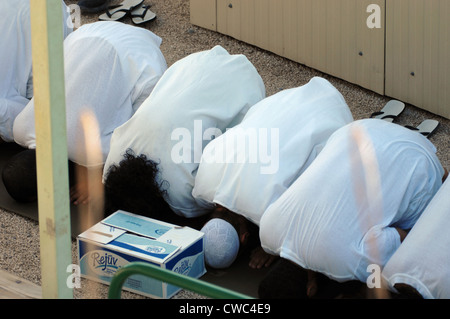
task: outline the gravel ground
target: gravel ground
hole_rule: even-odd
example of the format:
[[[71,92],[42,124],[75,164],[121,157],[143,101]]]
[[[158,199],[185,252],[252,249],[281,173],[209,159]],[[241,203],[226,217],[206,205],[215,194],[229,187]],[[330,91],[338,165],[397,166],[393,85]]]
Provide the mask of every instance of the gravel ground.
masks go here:
[[[373,112],[380,110],[389,99],[350,83],[340,80],[258,48],[236,40],[230,37],[213,32],[191,25],[189,19],[189,0],[146,0],[145,3],[151,5],[153,10],[157,15],[157,19],[144,26],[160,36],[164,40],[161,48],[169,66],[178,60],[192,53],[209,49],[216,45],[221,45],[232,54],[245,54],[255,66],[265,82],[268,96],[281,90],[306,84],[313,76],[321,76],[326,78],[342,93],[348,104],[355,119],[367,118]],[[0,269],[4,270],[37,284],[41,284],[39,249],[39,231],[37,222],[0,209]],[[431,138],[438,150],[438,155],[444,166],[448,168],[450,160],[448,153],[448,148],[450,144],[450,121],[409,105],[399,119],[398,123],[402,125],[417,125],[426,118],[438,119],[442,124]],[[106,298],[107,290],[105,286],[83,279],[81,289],[74,289],[74,298]],[[82,24],[98,21],[98,14],[82,15]],[[203,297],[189,292],[183,291],[173,298],[201,298]],[[124,292],[122,298],[144,298],[141,296]],[[75,241],[72,246],[74,264],[76,261],[76,246]],[[66,1],[68,5],[77,3],[77,1]],[[128,19],[123,23],[131,23]]]

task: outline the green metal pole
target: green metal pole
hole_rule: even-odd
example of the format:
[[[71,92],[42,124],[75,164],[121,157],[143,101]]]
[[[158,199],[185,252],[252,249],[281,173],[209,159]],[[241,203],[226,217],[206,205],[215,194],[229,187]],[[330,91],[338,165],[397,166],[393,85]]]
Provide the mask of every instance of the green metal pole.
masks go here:
[[[67,156],[66,121],[65,106],[63,30],[62,4],[61,0],[30,0],[32,39],[32,49],[35,110],[37,174],[38,182],[38,200],[41,254],[42,296],[47,299],[66,298],[73,298],[73,291],[66,283],[68,275],[66,269],[72,263],[71,250],[70,208]]]
[[[220,299],[251,299],[251,297],[202,281],[198,279],[179,274],[169,270],[160,268],[150,264],[142,262],[133,262],[121,268],[114,276],[110,284],[109,293],[108,297],[111,299],[120,299],[122,287],[128,277],[135,274],[138,274],[151,277],[166,283],[195,292],[208,297]]]

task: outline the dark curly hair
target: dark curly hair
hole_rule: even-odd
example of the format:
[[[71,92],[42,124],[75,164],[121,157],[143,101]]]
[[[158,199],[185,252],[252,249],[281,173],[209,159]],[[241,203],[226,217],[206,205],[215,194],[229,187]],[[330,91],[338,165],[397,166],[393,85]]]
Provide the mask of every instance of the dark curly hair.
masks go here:
[[[105,197],[105,216],[108,216],[118,210],[122,210],[160,220],[172,222],[175,214],[170,208],[165,200],[165,197],[169,186],[167,181],[158,182],[158,163],[149,159],[143,154],[137,155],[129,148],[118,165],[113,165],[108,169],[104,183]]]

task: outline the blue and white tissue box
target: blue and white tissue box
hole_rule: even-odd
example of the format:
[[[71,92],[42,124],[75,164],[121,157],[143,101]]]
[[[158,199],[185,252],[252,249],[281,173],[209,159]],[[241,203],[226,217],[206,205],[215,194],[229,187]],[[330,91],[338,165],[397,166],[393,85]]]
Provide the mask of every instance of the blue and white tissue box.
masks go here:
[[[77,236],[78,254],[78,260],[82,277],[107,284],[111,282],[113,276],[120,268],[132,262],[144,262],[185,275],[195,278],[199,278],[206,273],[204,254],[203,233],[188,227],[182,227],[123,211],[116,212]],[[181,288],[168,284],[144,275],[131,275],[124,284],[122,288],[148,297],[168,299],[177,293]]]

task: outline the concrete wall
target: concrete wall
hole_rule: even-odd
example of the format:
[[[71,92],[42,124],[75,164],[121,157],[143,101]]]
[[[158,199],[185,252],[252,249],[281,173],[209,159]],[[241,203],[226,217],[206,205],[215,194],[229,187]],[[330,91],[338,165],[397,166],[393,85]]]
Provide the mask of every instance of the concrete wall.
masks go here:
[[[446,0],[190,0],[191,10],[191,22],[196,25],[225,34],[326,73],[356,84],[383,95],[398,99],[450,119],[450,18],[450,1]]]

